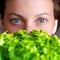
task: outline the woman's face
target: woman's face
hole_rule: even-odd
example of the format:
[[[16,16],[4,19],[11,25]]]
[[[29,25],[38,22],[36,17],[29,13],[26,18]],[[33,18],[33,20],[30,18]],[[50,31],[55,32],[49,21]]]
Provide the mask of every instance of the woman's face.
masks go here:
[[[53,4],[52,0],[8,0],[6,4],[5,14],[4,17],[4,21],[3,19],[4,23],[3,25],[4,31],[7,30],[8,30],[9,34],[10,33],[14,32],[12,33],[19,31],[17,30],[24,29],[28,31],[28,32],[35,29],[41,30],[39,29],[44,30],[47,32],[51,35],[54,33],[55,33],[56,27],[56,20],[54,18]]]

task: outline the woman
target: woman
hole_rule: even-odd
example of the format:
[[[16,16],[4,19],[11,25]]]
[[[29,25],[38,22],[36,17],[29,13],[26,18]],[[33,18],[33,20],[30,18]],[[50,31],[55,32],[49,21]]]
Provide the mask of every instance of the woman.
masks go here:
[[[3,31],[9,30],[7,31],[10,33],[14,32],[12,33],[19,31],[17,30],[24,29],[28,31],[28,32],[33,30],[36,29],[41,30],[39,29],[44,30],[50,34],[48,35],[51,35],[55,33],[57,28],[58,19],[59,13],[58,15],[59,11],[59,9],[60,5],[59,7],[60,3],[59,5],[60,1],[58,0],[1,0],[1,4],[2,2],[1,7],[1,14],[2,18],[1,19],[3,22]]]

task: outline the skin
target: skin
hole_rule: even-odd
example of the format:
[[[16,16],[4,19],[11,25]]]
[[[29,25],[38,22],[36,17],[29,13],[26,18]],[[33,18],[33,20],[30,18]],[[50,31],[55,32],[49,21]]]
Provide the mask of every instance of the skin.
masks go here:
[[[33,30],[36,29],[41,30],[39,29],[44,30],[47,32],[51,35],[55,33],[56,32],[57,22],[57,21],[54,17],[54,10],[53,12],[54,9],[52,0],[8,0],[6,4],[6,6],[5,13],[3,21],[4,22],[3,26],[3,30],[6,31],[7,29],[9,33],[10,33],[14,32],[12,33],[19,31],[17,30],[24,29],[28,31],[28,32]]]

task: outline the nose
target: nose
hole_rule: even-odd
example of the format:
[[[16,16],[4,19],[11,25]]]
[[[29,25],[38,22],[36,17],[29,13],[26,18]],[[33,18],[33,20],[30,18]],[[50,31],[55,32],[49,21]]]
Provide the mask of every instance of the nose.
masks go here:
[[[29,32],[35,29],[32,28],[32,26],[30,27],[26,27],[26,31]]]
[[[34,22],[33,22],[30,20],[29,19],[27,23],[26,24],[25,29],[28,33],[29,32],[35,29],[35,25]]]
[[[25,30],[28,32],[32,31],[33,29],[34,31],[34,28],[32,24],[30,25],[26,25]]]

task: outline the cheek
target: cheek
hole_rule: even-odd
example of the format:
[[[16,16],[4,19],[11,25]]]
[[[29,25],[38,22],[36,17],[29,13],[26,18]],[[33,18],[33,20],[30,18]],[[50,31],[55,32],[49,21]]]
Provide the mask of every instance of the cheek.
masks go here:
[[[13,33],[18,31],[20,29],[18,27],[14,27],[10,25],[6,26],[8,25],[5,25],[5,29],[3,30],[7,31],[6,30],[10,33]]]
[[[8,31],[9,33],[13,32],[13,33],[18,31],[20,29],[18,28],[20,27],[14,26],[7,21],[6,23],[6,19],[4,22],[3,28],[4,26],[4,31]]]
[[[53,33],[54,27],[54,22],[52,21],[51,23],[47,23],[42,25],[37,28],[40,30],[44,30],[45,31],[50,35],[54,34]]]
[[[50,35],[54,34],[53,33],[53,29],[51,28],[45,28],[44,30]],[[49,27],[49,26],[48,25],[48,27]]]
[[[53,24],[49,24],[43,28],[46,32],[48,32],[49,35],[52,35],[53,34],[54,26],[54,22]]]

